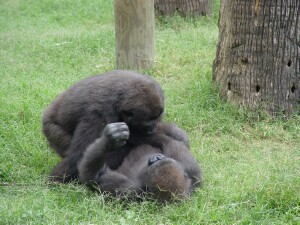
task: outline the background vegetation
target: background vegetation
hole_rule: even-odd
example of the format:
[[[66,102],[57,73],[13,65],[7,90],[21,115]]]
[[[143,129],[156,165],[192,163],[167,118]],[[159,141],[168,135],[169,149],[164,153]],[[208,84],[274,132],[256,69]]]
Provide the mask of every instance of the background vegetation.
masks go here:
[[[115,65],[113,0],[101,0],[39,0],[0,0],[0,207],[0,224],[300,224],[300,218],[300,132],[299,117],[295,116],[288,120],[284,118],[272,119],[263,114],[251,113],[231,106],[221,100],[211,81],[211,68],[215,54],[218,32],[217,25],[218,3],[215,4],[214,15],[210,18],[183,19],[176,15],[170,18],[159,18],[156,22],[156,64],[154,68],[145,72],[155,77],[162,85],[166,95],[166,120],[173,121],[188,131],[193,153],[202,166],[205,183],[204,187],[196,192],[191,198],[182,203],[163,206],[147,201],[129,204],[92,193],[81,186],[73,185],[48,185],[47,178],[49,171],[60,160],[49,148],[41,132],[41,115],[45,107],[53,100],[56,95],[81,78],[114,69]]]

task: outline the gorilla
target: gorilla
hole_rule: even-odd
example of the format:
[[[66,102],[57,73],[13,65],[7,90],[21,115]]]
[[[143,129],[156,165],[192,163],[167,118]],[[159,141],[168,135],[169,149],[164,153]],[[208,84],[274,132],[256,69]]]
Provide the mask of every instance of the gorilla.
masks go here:
[[[61,162],[53,169],[50,175],[51,180],[64,183],[72,180],[78,178],[78,171],[77,166],[84,152],[88,146],[101,136],[104,128],[108,124],[118,122],[125,122],[128,126],[131,134],[126,146],[125,146],[117,153],[110,157],[113,159],[111,164],[112,168],[117,168],[121,163],[124,158],[134,146],[142,143],[146,144],[147,137],[155,133],[157,125],[161,120],[164,112],[164,97],[163,92],[159,84],[149,76],[140,74],[132,71],[122,71],[112,71],[105,74],[90,77],[80,81],[58,96],[43,113],[42,122],[42,130],[48,140],[49,144],[62,158]]]
[[[87,149],[84,153],[83,157],[78,166],[79,172],[79,180],[83,183],[87,184],[91,189],[98,190],[102,192],[106,192],[119,197],[136,197],[141,196],[145,193],[151,193],[154,198],[163,203],[185,198],[197,187],[201,185],[201,172],[198,164],[191,154],[187,145],[182,141],[177,140],[167,135],[166,129],[174,129],[175,125],[169,125],[159,126],[155,134],[151,137],[161,143],[160,147],[154,147],[147,144],[143,144],[133,147],[129,154],[125,157],[122,164],[116,169],[112,169],[107,161],[110,153],[119,151],[125,145],[130,135],[129,129],[125,122],[108,124],[104,129],[101,137],[96,139]]]

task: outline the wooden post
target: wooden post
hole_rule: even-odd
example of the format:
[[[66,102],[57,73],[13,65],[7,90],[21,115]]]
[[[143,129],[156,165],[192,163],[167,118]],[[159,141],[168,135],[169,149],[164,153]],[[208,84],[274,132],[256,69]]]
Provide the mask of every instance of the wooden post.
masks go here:
[[[115,18],[116,47],[116,63],[118,69],[142,69],[151,68],[154,63],[155,54],[154,41],[154,0],[114,0]]]

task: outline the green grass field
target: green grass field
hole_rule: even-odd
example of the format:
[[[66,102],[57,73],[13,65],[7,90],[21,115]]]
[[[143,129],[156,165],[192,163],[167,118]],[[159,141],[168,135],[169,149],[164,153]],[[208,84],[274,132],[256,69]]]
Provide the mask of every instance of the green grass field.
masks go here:
[[[175,122],[189,133],[192,151],[202,167],[205,185],[184,202],[163,206],[151,201],[126,203],[119,200],[92,193],[84,187],[73,184],[67,185],[48,185],[47,177],[51,169],[59,160],[58,156],[52,152],[41,132],[41,117],[43,110],[59,93],[78,80],[87,76],[104,72],[115,68],[113,0],[100,0],[64,1],[52,0],[0,0],[0,224],[300,224],[300,118],[295,116],[288,120],[282,118],[272,119],[265,115],[247,112],[233,107],[220,99],[216,89],[212,87],[212,65],[215,55],[218,32],[217,24],[218,4],[215,5],[214,15],[210,18],[184,19],[177,17],[156,19],[156,63],[153,69],[146,71],[162,84],[166,97],[166,120]]]

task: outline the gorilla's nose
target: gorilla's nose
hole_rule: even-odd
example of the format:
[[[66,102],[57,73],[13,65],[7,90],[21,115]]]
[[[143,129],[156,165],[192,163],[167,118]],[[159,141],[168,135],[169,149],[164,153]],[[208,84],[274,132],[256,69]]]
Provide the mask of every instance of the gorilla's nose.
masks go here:
[[[148,161],[148,166],[149,166],[156,162],[165,158],[166,157],[162,154],[156,154],[152,155],[150,159]]]

